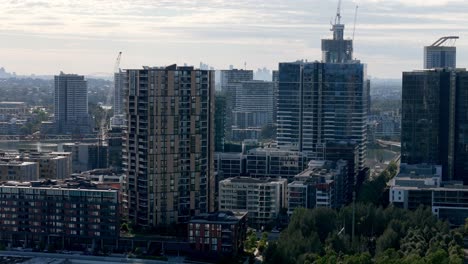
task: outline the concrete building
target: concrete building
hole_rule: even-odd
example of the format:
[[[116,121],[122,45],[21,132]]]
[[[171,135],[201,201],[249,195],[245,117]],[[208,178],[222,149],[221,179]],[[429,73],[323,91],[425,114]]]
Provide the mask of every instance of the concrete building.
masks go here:
[[[256,127],[252,128],[243,128],[245,129],[232,128],[231,132],[232,136],[231,135],[231,140],[237,142],[241,142],[245,140],[256,140],[260,139],[262,130],[263,129],[259,127]],[[239,117],[238,113],[235,113],[236,117],[235,118]],[[248,115],[253,116],[251,113],[247,113]],[[254,120],[253,118],[250,120]]]
[[[39,178],[39,167],[38,163],[34,162],[9,161],[8,161],[0,161],[0,181],[17,181],[22,182],[33,181],[37,181]]]
[[[61,72],[60,75],[56,75],[54,78],[55,87],[54,100],[54,116],[56,125],[59,133],[74,134],[84,134],[89,133],[92,129],[88,110],[87,83],[83,76],[74,74],[65,74]]]
[[[115,127],[119,128],[126,125],[125,114],[125,76],[126,76],[125,72],[119,69],[119,72],[114,73],[114,91],[113,112],[113,116],[110,121],[111,127]]]
[[[349,62],[353,60],[353,43],[351,39],[344,39],[344,33],[345,25],[340,23],[341,17],[338,13],[334,24],[332,24],[333,39],[322,39],[322,45],[321,43],[322,51],[322,62],[327,63],[345,63]]]
[[[155,68],[131,69],[127,70],[126,85],[128,92],[126,102],[128,125],[124,134],[123,153],[123,163],[126,176],[127,200],[130,220],[140,227],[149,228],[161,225],[188,223],[190,217],[200,213],[206,213],[214,209],[214,103],[214,71],[198,70],[191,67],[171,66],[164,68]]]
[[[68,152],[72,153],[72,172],[75,173],[101,168],[108,168],[108,146],[104,145],[100,145],[96,143],[76,143],[67,143],[63,144],[63,148],[64,152]]]
[[[277,106],[278,98],[279,80],[279,71],[277,70],[273,70],[272,73],[272,82],[274,83],[273,102],[273,121],[276,125],[277,119]]]
[[[0,242],[5,245],[20,246],[33,248],[42,244],[54,248],[100,247],[106,241],[115,245],[115,240],[119,238],[120,228],[118,193],[116,190],[101,190],[88,183],[71,180],[58,182],[49,180],[40,182],[36,181],[23,183],[15,182],[4,182],[0,184],[0,230]]]
[[[22,161],[36,162],[39,166],[39,179],[65,179],[70,177],[72,173],[72,154],[67,152],[21,152],[17,158],[17,160]]]
[[[114,99],[113,108],[114,116],[121,115],[125,114],[125,101],[124,103],[125,97],[125,77],[126,75],[124,71],[120,70],[119,71],[119,72],[114,73]]]
[[[107,163],[108,167],[118,171],[122,170],[122,158],[123,128],[121,127],[112,127],[112,129],[108,132],[108,136],[106,140],[107,142],[108,153],[107,155],[108,161]]]
[[[241,85],[240,83],[246,81],[253,81],[253,70],[231,69],[229,70],[221,70],[220,74],[221,86],[221,91],[226,97],[226,114],[225,125],[226,129],[225,132],[225,136],[226,140],[230,141],[232,137],[232,133],[231,132],[233,124],[233,119],[232,112],[234,111],[237,95],[237,91]]]
[[[443,68],[456,68],[456,46],[444,46],[443,44],[447,41],[458,39],[458,37],[454,36],[448,37],[443,37],[439,39],[431,45],[424,47],[424,69]]]
[[[218,211],[220,212],[199,214],[193,217],[190,221],[188,227],[188,238],[193,254],[206,260],[206,258],[233,257],[243,253],[247,230],[247,212]]]
[[[306,157],[301,153],[296,151],[292,151],[270,147],[265,147],[263,148],[256,148],[249,150],[245,156],[246,158],[246,175],[256,178],[274,177],[292,180],[293,177],[302,171],[307,167]]]
[[[468,110],[468,88],[468,72],[464,69],[435,69],[421,71],[403,72],[401,152],[401,159],[403,163],[414,164],[424,163],[442,166],[443,181],[463,181],[466,185],[468,181],[468,116],[465,114]]]
[[[453,226],[463,226],[468,215],[468,187],[464,186],[462,182],[446,182],[442,180],[442,167],[438,165],[417,164],[411,165],[401,163],[400,172],[395,178],[390,181],[389,201],[395,206],[411,210],[415,210],[420,206],[426,206],[431,207],[433,213],[441,219],[446,220]]]
[[[261,127],[265,125],[273,123],[274,95],[274,82],[258,81],[243,81],[236,89],[236,95],[234,105],[234,115],[233,126],[240,128]],[[247,115],[247,118],[243,117]]]
[[[214,134],[215,138],[215,152],[224,152],[224,146],[226,138],[225,139],[226,131],[226,120],[227,116],[226,107],[226,96],[224,93],[217,91],[215,97],[215,112],[214,116],[215,120],[215,130]]]
[[[338,142],[327,142],[325,156],[325,160],[334,161],[345,160],[347,163],[347,170],[348,168],[347,176],[344,182],[345,187],[344,190],[344,203],[347,204],[351,203],[353,198],[353,192],[358,192],[362,184],[368,177],[369,168],[366,168],[362,160],[360,160],[359,151],[359,145],[353,142],[340,141]]]
[[[346,141],[353,141],[358,144],[360,164],[364,162],[366,158],[368,100],[369,84],[366,73],[366,65],[352,59],[352,41],[343,39],[344,26],[338,22],[332,28],[334,35],[332,40],[322,40],[323,62],[307,62],[301,61],[279,64],[279,85],[277,123],[277,138],[279,147],[302,152],[312,159],[325,159],[325,146],[327,142]]]
[[[236,177],[223,180],[219,182],[219,211],[227,210],[234,211],[247,211],[250,225],[258,228],[265,226],[278,218],[282,208],[286,208],[287,204],[287,179],[268,179],[270,178],[259,179],[244,177]]]
[[[79,173],[72,175],[75,177],[84,178],[96,184],[110,184],[113,186],[117,187],[118,190],[121,184],[124,182],[125,174],[121,173],[121,172],[110,169],[94,169],[96,170],[92,170]]]
[[[23,135],[27,134],[23,130],[22,128],[26,125],[27,121],[27,120],[20,119],[14,118],[12,118],[7,121],[3,122],[0,122],[0,135]]]
[[[0,103],[0,115],[24,115],[26,114],[28,110],[27,106],[25,102],[17,102],[3,101],[1,102]]]
[[[215,155],[215,170],[218,174],[219,179],[222,179],[234,177],[241,176],[245,175],[245,156],[241,153],[230,153],[216,152]]]
[[[229,86],[245,81],[253,81],[253,71],[251,70],[235,69],[231,69],[229,70],[221,70],[221,74],[220,78],[221,82],[221,90],[226,93],[227,92],[232,88]]]
[[[336,161],[338,162],[326,161],[310,161],[307,169],[294,177],[294,181],[288,184],[288,215],[292,215],[295,209],[300,207],[305,208],[325,207],[332,208],[339,208],[345,205],[345,183],[347,175],[347,162],[343,160]]]

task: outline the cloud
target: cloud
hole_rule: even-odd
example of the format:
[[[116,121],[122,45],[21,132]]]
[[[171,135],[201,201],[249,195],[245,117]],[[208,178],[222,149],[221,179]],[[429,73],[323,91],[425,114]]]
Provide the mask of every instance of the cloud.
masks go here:
[[[374,4],[396,4],[406,6],[428,7],[436,6],[438,7],[442,6],[446,6],[450,4],[458,3],[462,3],[465,1],[463,0],[361,0],[357,1],[353,1],[359,4],[371,3]]]
[[[57,60],[47,60],[47,56],[34,55],[43,52],[57,54],[64,53],[69,60],[60,61],[60,68],[67,71],[100,72],[110,64],[119,50],[124,51],[123,63],[131,65],[142,65],[169,64],[173,62],[198,64],[201,59],[221,69],[231,64],[241,64],[248,59],[251,66],[276,68],[278,62],[304,58],[311,60],[320,59],[320,39],[331,36],[329,22],[335,14],[337,1],[309,0],[239,0],[235,1],[221,0],[132,0],[97,1],[93,0],[67,1],[10,0],[5,2],[0,10],[0,57],[6,57],[16,72],[35,72],[34,65],[41,65],[41,69],[53,73],[57,71]],[[422,58],[420,52],[423,45],[429,44],[442,35],[463,35],[467,33],[465,26],[468,22],[464,0],[358,0],[359,5],[355,44],[356,56],[369,64],[368,71],[376,76],[398,76],[398,69],[415,67]],[[353,26],[355,2],[344,0],[342,6],[342,20],[346,25],[346,34],[350,37]],[[468,57],[462,52],[468,48],[468,43],[462,38],[458,43],[459,62],[465,62]],[[35,63],[23,63],[31,60]]]

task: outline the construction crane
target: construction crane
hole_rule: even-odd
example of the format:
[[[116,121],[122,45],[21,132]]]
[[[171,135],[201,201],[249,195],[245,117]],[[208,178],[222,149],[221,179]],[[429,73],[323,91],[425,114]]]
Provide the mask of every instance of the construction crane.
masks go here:
[[[440,38],[431,45],[430,47],[438,47],[445,43],[445,42],[449,40],[455,41],[460,38],[457,36],[445,36]]]
[[[341,0],[339,0],[338,3],[337,9],[337,13],[335,19],[335,25],[340,24],[341,24]]]
[[[358,9],[358,5],[356,5],[355,10],[354,22],[353,29],[352,39],[354,43],[355,32],[357,19]]]

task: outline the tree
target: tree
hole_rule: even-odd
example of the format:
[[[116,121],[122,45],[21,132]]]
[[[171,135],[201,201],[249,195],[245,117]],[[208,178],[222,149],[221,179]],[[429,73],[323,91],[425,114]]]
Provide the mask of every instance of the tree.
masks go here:
[[[245,247],[246,251],[251,252],[255,251],[255,249],[257,246],[257,236],[255,232],[256,231],[249,230],[247,234],[247,238],[244,245],[245,245]]]
[[[442,249],[438,249],[437,251],[430,254],[425,258],[426,262],[426,263],[433,264],[449,264],[448,254]]]
[[[393,207],[384,208],[377,208],[371,204],[356,204],[355,208],[356,224],[356,235],[353,245],[350,244],[350,226],[352,214],[352,206],[342,208],[337,212],[328,208],[298,209],[293,213],[289,226],[281,233],[280,238],[276,243],[269,243],[264,253],[265,263],[279,263],[283,264],[302,263],[318,264],[327,263],[368,263],[391,264],[401,263],[405,264],[439,263],[462,264],[464,257],[462,248],[463,238],[457,230],[450,231],[448,223],[439,221],[428,208],[421,207],[414,211],[411,211]],[[344,225],[344,231],[340,232]]]

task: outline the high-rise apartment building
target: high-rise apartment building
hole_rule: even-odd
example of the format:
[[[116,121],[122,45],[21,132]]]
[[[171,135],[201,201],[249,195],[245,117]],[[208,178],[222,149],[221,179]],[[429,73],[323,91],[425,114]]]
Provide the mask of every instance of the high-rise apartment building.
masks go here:
[[[273,120],[276,124],[277,118],[277,104],[279,80],[279,71],[277,70],[273,70],[272,73],[272,82],[274,83],[273,102]]]
[[[365,160],[366,152],[366,139],[367,97],[365,64],[357,63],[313,63],[296,62],[292,63],[280,63],[280,75],[278,105],[277,138],[279,146],[302,152],[313,158],[324,158],[326,142],[353,141],[359,145],[360,163]]]
[[[164,68],[148,67],[126,70],[126,89],[127,127],[124,133],[123,152],[123,166],[126,172],[126,188],[129,219],[138,226],[147,228],[175,223],[187,223],[191,216],[213,210],[214,192],[214,134],[214,71],[198,70],[191,67],[180,67],[172,65]]]
[[[234,109],[237,96],[237,89],[241,86],[241,82],[249,81],[253,81],[254,74],[252,70],[232,69],[228,70],[221,70],[220,74],[221,86],[221,90],[226,97],[226,115],[225,124],[226,130],[225,136],[226,140],[232,140],[232,135],[233,117],[232,113]]]
[[[224,148],[226,129],[226,97],[224,93],[219,91],[217,91],[215,97],[215,111],[214,115],[215,121],[215,130],[214,134],[215,138],[215,151],[218,152],[223,152]]]
[[[448,41],[458,39],[458,36],[450,36],[448,37],[443,37],[439,39],[431,45],[424,47],[424,69],[441,68],[456,68],[456,46],[442,46]]]
[[[121,127],[125,125],[125,101],[124,103],[125,97],[125,76],[126,76],[125,72],[119,69],[119,72],[114,73],[114,96],[113,109],[114,115],[111,119],[111,127]]]
[[[334,39],[322,41],[322,49],[324,53],[323,62],[314,62],[310,63],[302,61],[279,64],[279,87],[277,121],[277,138],[279,147],[302,152],[313,159],[325,159],[326,142],[348,141],[358,143],[359,157],[359,163],[363,164],[366,156],[367,129],[366,124],[368,108],[368,85],[366,73],[366,65],[352,59],[352,40],[343,40],[344,25],[338,24],[333,25]]]
[[[253,79],[254,74],[252,70],[235,69],[231,69],[229,70],[221,70],[221,76],[220,74],[221,84],[221,89],[223,92],[227,92],[230,90],[230,86],[237,84],[244,81],[252,81]]]
[[[61,72],[60,75],[56,75],[54,78],[55,83],[54,106],[54,114],[57,132],[62,133],[89,133],[91,130],[91,126],[88,111],[87,82],[82,75],[70,74],[65,74]]]
[[[124,84],[126,73],[121,70],[119,70],[119,72],[114,73],[114,102],[113,106],[114,116],[117,115],[121,115],[125,113],[124,108],[124,96],[125,96],[124,92],[125,86],[124,88],[125,82]]]
[[[415,164],[424,163],[436,165],[442,165],[442,175],[444,180],[462,180],[468,184],[468,115],[468,72],[463,69],[435,69],[431,70],[403,72],[402,111],[402,131],[401,138],[402,148],[401,153],[402,163]]]
[[[274,82],[258,81],[249,81],[247,82],[241,82],[239,86],[236,86],[233,116],[233,125],[239,128],[260,127],[273,123],[274,93]]]

